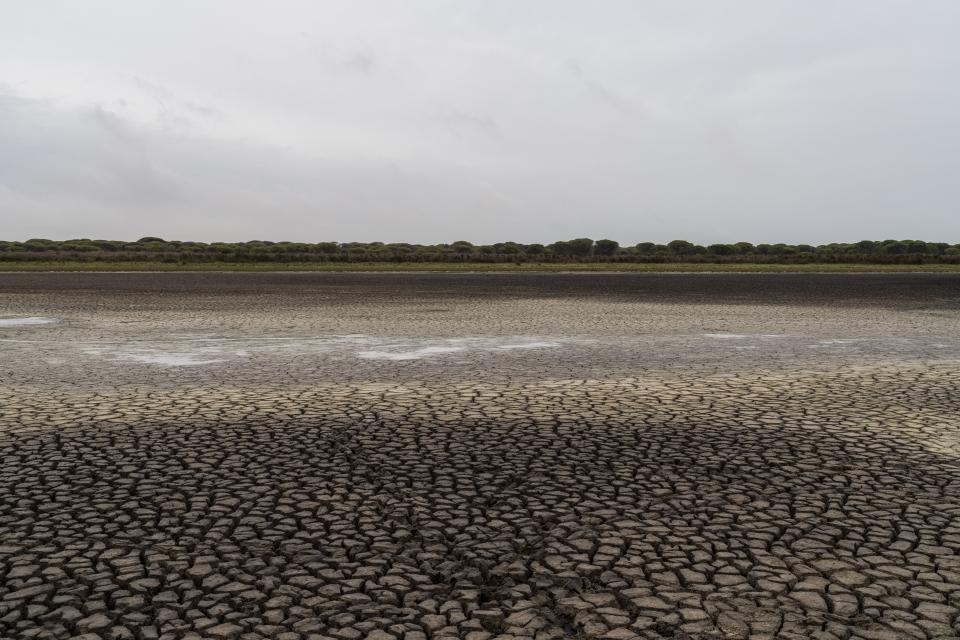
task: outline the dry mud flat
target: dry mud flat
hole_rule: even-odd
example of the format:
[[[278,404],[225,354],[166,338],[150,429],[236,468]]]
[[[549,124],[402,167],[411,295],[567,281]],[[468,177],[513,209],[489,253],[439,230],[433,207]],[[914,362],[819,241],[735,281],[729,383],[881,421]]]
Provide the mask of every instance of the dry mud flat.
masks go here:
[[[0,281],[0,637],[5,638],[773,638],[959,638],[960,625],[960,277],[948,274],[861,275],[205,274],[3,274]]]

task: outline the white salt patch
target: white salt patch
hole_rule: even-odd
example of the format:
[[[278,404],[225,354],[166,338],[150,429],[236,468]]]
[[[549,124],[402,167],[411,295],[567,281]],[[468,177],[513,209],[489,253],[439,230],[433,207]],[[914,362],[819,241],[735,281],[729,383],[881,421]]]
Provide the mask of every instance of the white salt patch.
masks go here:
[[[111,359],[173,367],[192,366],[198,366],[223,362],[223,359],[209,357],[213,355],[219,355],[218,351],[206,350],[190,352],[178,351],[169,351],[153,348],[130,346],[108,346],[102,345],[83,349],[85,354],[97,356],[105,356]]]
[[[137,354],[130,353],[119,356],[125,359],[147,364],[156,364],[166,366],[197,366],[221,362],[224,360],[218,359],[200,360],[196,354],[174,353],[151,353]]]
[[[565,339],[553,339],[541,336],[524,336],[494,337],[468,336],[441,338],[380,337],[361,334],[348,334],[306,337],[261,336],[253,337],[227,337],[211,335],[181,334],[174,340],[89,343],[84,353],[114,359],[169,366],[195,366],[266,354],[298,353],[339,356],[346,353],[361,359],[396,361],[420,360],[458,352],[468,353],[555,348],[571,341]]]
[[[464,347],[453,347],[431,346],[409,351],[394,352],[378,351],[361,351],[356,354],[358,358],[364,359],[400,361],[421,359],[441,354],[464,351]]]
[[[57,318],[43,317],[21,317],[19,318],[0,318],[0,327],[11,326],[25,326],[51,324],[57,322]]]
[[[553,342],[529,342],[531,343],[510,344],[500,345],[495,348],[500,349],[509,350],[518,349],[533,349],[557,347],[560,346],[559,343]]]
[[[824,340],[819,340],[816,344],[808,345],[811,348],[838,347],[843,348],[861,341],[858,339],[826,339]]]

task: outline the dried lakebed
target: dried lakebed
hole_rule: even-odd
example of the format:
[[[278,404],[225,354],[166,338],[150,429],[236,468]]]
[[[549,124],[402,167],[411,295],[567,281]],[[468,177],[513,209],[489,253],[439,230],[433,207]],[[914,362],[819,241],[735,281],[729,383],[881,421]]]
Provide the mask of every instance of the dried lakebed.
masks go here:
[[[471,638],[783,638],[960,638],[960,276],[951,274],[504,274],[89,273],[0,275],[0,638]]]

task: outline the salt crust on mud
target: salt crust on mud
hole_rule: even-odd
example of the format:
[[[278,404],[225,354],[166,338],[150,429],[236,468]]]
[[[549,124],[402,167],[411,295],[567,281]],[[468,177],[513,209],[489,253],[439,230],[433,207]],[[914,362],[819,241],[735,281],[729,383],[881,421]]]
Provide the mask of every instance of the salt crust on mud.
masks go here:
[[[345,350],[356,358],[367,360],[401,361],[418,360],[456,353],[543,349],[561,346],[561,342],[514,336],[503,338],[479,337],[449,338],[426,338],[415,341],[407,338],[378,337],[359,335],[344,335],[307,338],[293,338],[271,337],[237,338],[182,336],[168,341],[149,343],[137,342],[95,343],[84,348],[83,353],[89,356],[167,366],[194,366],[220,363],[231,357],[249,358],[253,353],[288,351],[319,354]],[[353,351],[358,346],[377,347]],[[242,343],[243,349],[237,349],[238,343]]]
[[[29,317],[0,318],[0,327],[29,326],[49,324],[56,323],[58,319],[54,318],[37,316],[32,316]]]

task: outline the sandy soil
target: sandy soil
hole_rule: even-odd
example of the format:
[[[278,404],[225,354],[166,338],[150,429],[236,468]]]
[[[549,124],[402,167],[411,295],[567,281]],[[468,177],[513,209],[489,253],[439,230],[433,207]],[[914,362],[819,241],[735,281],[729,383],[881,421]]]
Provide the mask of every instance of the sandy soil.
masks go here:
[[[0,613],[0,638],[207,638],[958,638],[960,627],[960,274],[770,274],[0,273]]]

